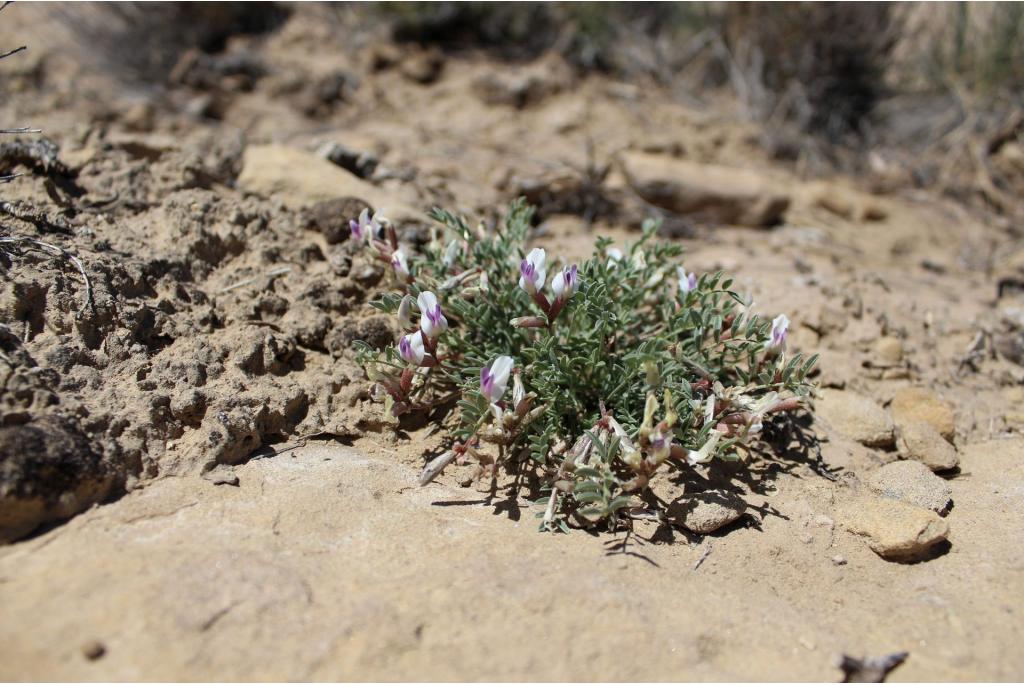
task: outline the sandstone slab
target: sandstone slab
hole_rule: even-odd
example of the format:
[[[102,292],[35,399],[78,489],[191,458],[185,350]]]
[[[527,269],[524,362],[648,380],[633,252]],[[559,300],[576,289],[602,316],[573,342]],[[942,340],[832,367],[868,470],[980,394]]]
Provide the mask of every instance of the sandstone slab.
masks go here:
[[[630,152],[622,156],[622,169],[632,189],[647,202],[679,214],[691,215],[706,221],[753,227],[771,226],[780,222],[790,203],[789,195],[776,188],[768,179],[753,171],[723,166],[702,164],[670,157],[638,152]]]
[[[249,145],[244,152],[242,170],[238,179],[238,186],[245,191],[266,197],[277,197],[290,207],[311,207],[319,203],[340,198],[355,198],[371,205],[374,209],[386,212],[387,217],[394,220],[422,218],[420,213],[408,206],[405,202],[318,155],[285,145]]]

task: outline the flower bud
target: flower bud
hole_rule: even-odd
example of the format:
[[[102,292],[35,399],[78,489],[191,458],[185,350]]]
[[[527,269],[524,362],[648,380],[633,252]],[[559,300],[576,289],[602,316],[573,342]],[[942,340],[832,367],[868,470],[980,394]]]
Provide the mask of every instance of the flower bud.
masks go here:
[[[525,317],[519,317],[511,319],[510,323],[513,327],[520,328],[541,328],[546,326],[547,322],[543,318],[534,316],[527,316]]]
[[[410,295],[405,295],[401,301],[398,309],[397,316],[399,328],[402,330],[406,330],[412,327],[411,310],[413,299]]]
[[[459,256],[460,248],[460,244],[458,240],[453,240],[448,243],[443,259],[443,262],[446,269],[452,267]]]
[[[653,427],[654,421],[654,415],[658,408],[658,402],[653,392],[648,394],[646,399],[643,422],[641,428],[646,429],[648,433]]]
[[[521,379],[521,374],[519,370],[515,370],[513,374],[513,408],[518,412],[519,407],[525,396],[525,388]]]
[[[404,279],[408,279],[411,275],[409,271],[406,257],[404,253],[400,248],[392,253],[391,262],[392,265],[399,276]]]

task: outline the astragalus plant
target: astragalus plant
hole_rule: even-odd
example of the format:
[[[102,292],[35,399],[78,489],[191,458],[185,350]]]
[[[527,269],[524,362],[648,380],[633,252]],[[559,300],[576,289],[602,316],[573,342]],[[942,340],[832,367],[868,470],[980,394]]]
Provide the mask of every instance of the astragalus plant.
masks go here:
[[[695,468],[714,459],[739,460],[775,412],[795,410],[812,389],[805,379],[815,360],[786,354],[787,318],[780,315],[771,322],[751,313],[723,273],[689,274],[680,264],[681,247],[656,242],[657,224],[648,221],[639,240],[621,250],[600,238],[591,258],[581,264],[566,263],[527,243],[533,209],[518,201],[511,204],[502,226],[489,233],[442,209],[431,213],[439,227],[422,255],[405,254],[386,220],[365,214],[352,222],[352,238],[365,244],[365,256],[389,263],[395,291],[373,305],[396,317],[403,335],[395,346],[379,352],[361,344],[359,356],[391,422],[408,413],[430,412],[447,405],[450,448],[427,464],[420,482],[426,484],[452,462],[475,463],[474,477],[495,479],[501,469],[532,469],[548,490],[538,508],[542,528],[566,530],[568,522],[618,525],[624,517],[646,511],[642,496],[652,479],[672,470]]]

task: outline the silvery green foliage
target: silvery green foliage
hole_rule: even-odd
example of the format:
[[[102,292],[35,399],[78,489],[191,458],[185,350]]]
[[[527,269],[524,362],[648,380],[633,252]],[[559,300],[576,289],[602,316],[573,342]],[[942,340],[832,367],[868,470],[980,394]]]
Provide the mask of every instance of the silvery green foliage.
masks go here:
[[[639,240],[620,251],[604,239],[598,240],[592,257],[578,266],[549,259],[542,249],[526,246],[533,210],[519,200],[511,205],[502,225],[493,233],[471,228],[464,219],[439,209],[431,214],[440,227],[422,256],[393,257],[399,249],[393,232],[381,218],[377,238],[358,232],[370,255],[392,265],[396,291],[373,305],[396,316],[405,334],[396,346],[380,353],[362,345],[359,358],[380,390],[389,419],[446,405],[455,408],[458,422],[451,435],[451,450],[429,464],[423,480],[427,482],[453,460],[476,460],[478,477],[512,465],[535,469],[549,489],[541,527],[566,529],[566,521],[615,524],[641,501],[636,497],[661,470],[693,468],[714,459],[735,459],[776,412],[797,409],[811,390],[806,378],[816,359],[786,354],[787,319],[783,314],[771,322],[749,312],[723,273],[689,274],[680,265],[681,247],[656,242],[657,223],[648,221]]]

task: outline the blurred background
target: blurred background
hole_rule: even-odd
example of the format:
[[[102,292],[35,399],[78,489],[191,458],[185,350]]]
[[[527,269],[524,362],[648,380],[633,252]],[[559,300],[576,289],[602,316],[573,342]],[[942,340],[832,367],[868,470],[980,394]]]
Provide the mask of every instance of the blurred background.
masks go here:
[[[180,113],[207,127],[226,124],[260,137],[349,124],[369,117],[392,116],[384,72],[397,71],[406,82],[430,85],[486,62],[497,75],[477,77],[470,89],[480,101],[526,109],[599,75],[638,89],[625,97],[640,106],[652,96],[749,125],[746,134],[768,158],[806,176],[840,171],[855,174],[874,190],[927,187],[1001,216],[1012,215],[1024,178],[1021,104],[1024,81],[1024,6],[1019,3],[488,3],[396,3],[377,4],[191,3],[81,3],[8,9],[2,19],[13,41],[31,43],[30,55],[6,62],[2,87],[13,116],[28,121],[53,109],[45,99],[17,97],[28,87],[56,98],[61,109],[73,104],[77,120],[146,119]],[[276,123],[267,127],[257,121],[255,99],[263,100]]]

